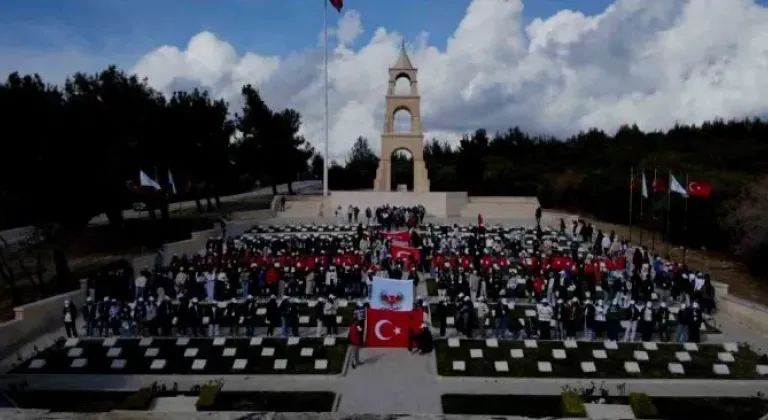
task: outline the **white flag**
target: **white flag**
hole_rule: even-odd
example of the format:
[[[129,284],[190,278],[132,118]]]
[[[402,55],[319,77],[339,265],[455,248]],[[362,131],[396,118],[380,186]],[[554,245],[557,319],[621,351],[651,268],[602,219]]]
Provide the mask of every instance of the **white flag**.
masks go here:
[[[649,194],[647,186],[647,182],[646,177],[644,171],[642,172],[641,181],[642,182],[641,189],[641,194],[643,198],[647,199],[649,196]]]
[[[139,179],[140,177],[140,185],[144,187],[152,187],[156,189],[156,190],[160,190],[162,189],[158,183],[147,175],[144,171],[140,170]]]
[[[171,189],[171,190],[174,195],[177,194],[177,190],[173,176],[171,171],[169,168],[168,173],[168,181],[170,185]]]
[[[670,192],[674,192],[679,194],[683,196],[683,197],[687,197],[688,193],[686,189],[680,184],[671,172],[670,173],[670,182],[669,189],[670,187]]]

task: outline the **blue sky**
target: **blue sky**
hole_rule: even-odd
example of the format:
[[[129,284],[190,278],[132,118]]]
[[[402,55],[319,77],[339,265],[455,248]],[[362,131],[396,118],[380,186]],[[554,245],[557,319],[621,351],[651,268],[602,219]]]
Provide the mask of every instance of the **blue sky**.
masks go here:
[[[247,50],[280,55],[314,46],[322,26],[323,0],[44,0],[5,0],[0,3],[0,45],[48,50],[67,48],[72,44],[89,52],[106,51],[138,56],[161,44],[184,45],[189,37],[203,30],[212,31],[236,46],[239,51]],[[400,32],[411,38],[423,31],[430,32],[430,43],[442,47],[461,19],[468,4],[469,0],[346,0],[346,8],[360,10],[367,35],[376,27],[382,26]],[[547,17],[564,8],[577,8],[587,13],[597,13],[612,2],[608,0],[537,0],[526,2],[526,18]],[[330,8],[329,19],[337,19],[336,13]],[[357,42],[366,42],[365,35]]]

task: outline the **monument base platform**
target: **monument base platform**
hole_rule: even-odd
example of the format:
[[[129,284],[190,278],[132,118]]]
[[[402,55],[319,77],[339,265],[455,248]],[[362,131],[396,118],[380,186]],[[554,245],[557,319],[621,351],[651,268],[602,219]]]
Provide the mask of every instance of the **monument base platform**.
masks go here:
[[[340,205],[345,211],[349,205],[357,206],[362,209],[369,207],[373,208],[385,205],[398,206],[414,206],[423,205],[428,216],[439,217],[459,217],[462,210],[468,202],[468,196],[466,192],[413,192],[391,191],[386,192],[368,191],[332,191],[330,197],[326,198],[326,209],[335,209]]]

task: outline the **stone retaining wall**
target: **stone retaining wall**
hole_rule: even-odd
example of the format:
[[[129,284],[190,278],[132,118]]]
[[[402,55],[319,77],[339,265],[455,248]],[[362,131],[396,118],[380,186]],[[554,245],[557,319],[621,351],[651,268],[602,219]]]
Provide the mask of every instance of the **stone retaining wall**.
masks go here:
[[[242,412],[211,412],[175,413],[115,411],[107,413],[58,413],[36,410],[0,409],[0,417],[4,420],[23,420],[34,419],[57,420],[192,420],[233,420],[237,419],[260,420],[497,420],[501,417],[505,420],[533,420],[527,417],[509,416],[497,417],[489,416],[440,415],[393,415],[326,413],[264,413]],[[547,418],[547,420],[558,420],[553,418]],[[562,420],[572,420],[564,417]]]

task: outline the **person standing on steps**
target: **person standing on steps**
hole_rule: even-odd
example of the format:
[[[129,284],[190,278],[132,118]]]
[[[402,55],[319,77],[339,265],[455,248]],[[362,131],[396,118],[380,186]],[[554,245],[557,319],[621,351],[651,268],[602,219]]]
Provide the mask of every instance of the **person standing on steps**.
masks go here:
[[[362,302],[358,301],[353,316],[353,320],[349,330],[349,337],[348,335],[351,357],[351,364],[353,369],[362,364],[360,357],[360,348],[364,346],[364,330],[366,310]]]
[[[536,208],[535,214],[536,222],[537,226],[540,226],[541,222],[542,214],[542,210],[540,206]]]
[[[62,312],[65,329],[68,338],[79,337],[75,326],[77,315],[77,310],[74,304],[71,301],[67,300],[64,303],[64,307]]]

